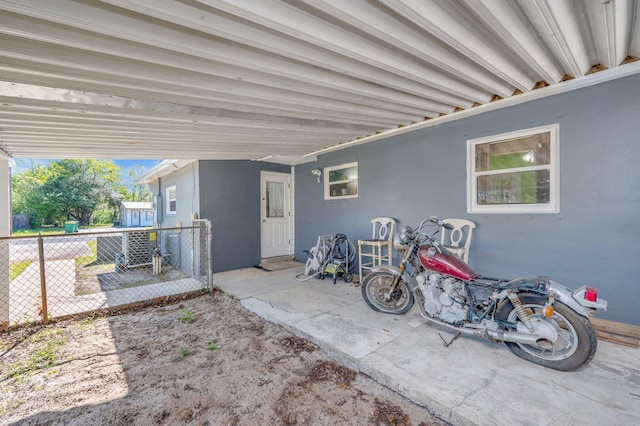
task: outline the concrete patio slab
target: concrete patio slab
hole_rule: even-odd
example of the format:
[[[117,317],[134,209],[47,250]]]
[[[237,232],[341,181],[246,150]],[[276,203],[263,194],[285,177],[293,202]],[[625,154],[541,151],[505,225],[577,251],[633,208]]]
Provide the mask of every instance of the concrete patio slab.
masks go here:
[[[295,276],[303,271],[299,268],[269,272],[252,269],[213,274],[214,285],[226,292],[240,298],[243,306],[268,320],[283,326],[298,336],[306,338],[319,346],[338,362],[365,374],[456,425],[625,425],[640,424],[640,350],[600,341],[598,351],[591,363],[577,372],[559,372],[527,362],[515,356],[506,346],[471,337],[460,337],[448,347],[444,346],[442,338],[449,342],[455,334],[449,330],[429,324],[420,316],[416,308],[402,316],[386,315],[372,311],[363,300],[359,289],[343,282],[333,285],[331,281],[311,280],[304,282],[296,281]]]

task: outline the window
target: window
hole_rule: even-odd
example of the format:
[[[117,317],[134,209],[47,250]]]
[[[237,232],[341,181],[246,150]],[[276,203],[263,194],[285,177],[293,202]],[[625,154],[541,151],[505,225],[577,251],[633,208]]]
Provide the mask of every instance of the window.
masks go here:
[[[151,211],[145,211],[145,222],[147,223],[151,223],[153,220],[153,212]]]
[[[331,199],[338,199],[357,198],[358,194],[358,163],[356,162],[336,166],[324,168],[324,197],[326,200]]]
[[[276,182],[266,181],[266,218],[285,218],[285,182]]]
[[[472,140],[468,141],[467,161],[468,167],[468,212],[473,213],[558,213],[559,206],[559,124],[547,126]]]
[[[174,184],[173,186],[167,187],[166,190],[166,214],[176,214],[177,209],[176,196],[176,187]]]

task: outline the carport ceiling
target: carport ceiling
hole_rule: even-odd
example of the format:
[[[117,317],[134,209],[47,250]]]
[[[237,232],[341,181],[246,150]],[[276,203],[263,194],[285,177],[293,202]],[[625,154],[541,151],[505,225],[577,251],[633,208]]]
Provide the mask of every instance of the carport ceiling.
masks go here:
[[[3,0],[0,4],[0,148],[6,156],[18,158],[154,158],[257,159],[267,157],[292,164],[305,161],[303,154],[432,120],[492,104],[597,72],[608,73],[640,56],[639,6],[635,0],[282,0],[77,0]]]

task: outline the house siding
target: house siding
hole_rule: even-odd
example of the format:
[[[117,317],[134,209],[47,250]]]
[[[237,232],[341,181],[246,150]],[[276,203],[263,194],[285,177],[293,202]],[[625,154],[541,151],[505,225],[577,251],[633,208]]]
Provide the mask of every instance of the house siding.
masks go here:
[[[182,226],[192,226],[192,214],[200,216],[198,181],[198,163],[194,162],[181,169],[154,182],[150,186],[154,196],[160,195],[162,199],[161,205],[158,207],[161,213],[161,221],[156,225],[160,228],[176,228],[179,221]],[[171,261],[175,266],[183,270],[191,270],[191,250],[183,250],[178,245],[178,231],[169,231],[161,233],[161,253],[173,253]],[[176,185],[176,214],[166,214],[166,189],[172,185]]]
[[[429,216],[469,218],[477,223],[468,263],[480,274],[509,277],[532,275],[547,275],[572,288],[586,284],[599,287],[601,297],[609,300],[609,311],[597,313],[599,317],[640,325],[640,319],[635,304],[640,298],[640,286],[635,282],[640,270],[640,222],[637,218],[640,207],[640,142],[640,74],[443,124],[394,137],[322,155],[314,162],[295,167],[296,257],[306,259],[302,251],[314,245],[319,234],[344,232],[352,240],[371,236],[370,218],[389,215],[399,221],[399,226],[415,225],[423,218]],[[467,214],[467,181],[466,150],[467,140],[555,123],[560,125],[560,212],[555,214]],[[323,200],[323,184],[318,184],[310,170],[357,161],[359,168],[359,198],[346,200]]]
[[[255,266],[261,262],[260,207],[260,171],[267,171],[291,174],[291,167],[272,163],[236,160],[204,160],[199,162],[200,196],[202,217],[211,220],[213,237],[212,242],[212,272],[218,272]]]

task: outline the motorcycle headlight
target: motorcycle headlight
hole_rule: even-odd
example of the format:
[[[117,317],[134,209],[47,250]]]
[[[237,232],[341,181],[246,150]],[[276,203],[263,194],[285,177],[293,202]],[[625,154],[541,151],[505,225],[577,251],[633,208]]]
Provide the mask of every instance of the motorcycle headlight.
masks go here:
[[[408,226],[401,231],[399,239],[400,244],[407,244],[411,241],[413,232],[411,228]]]

